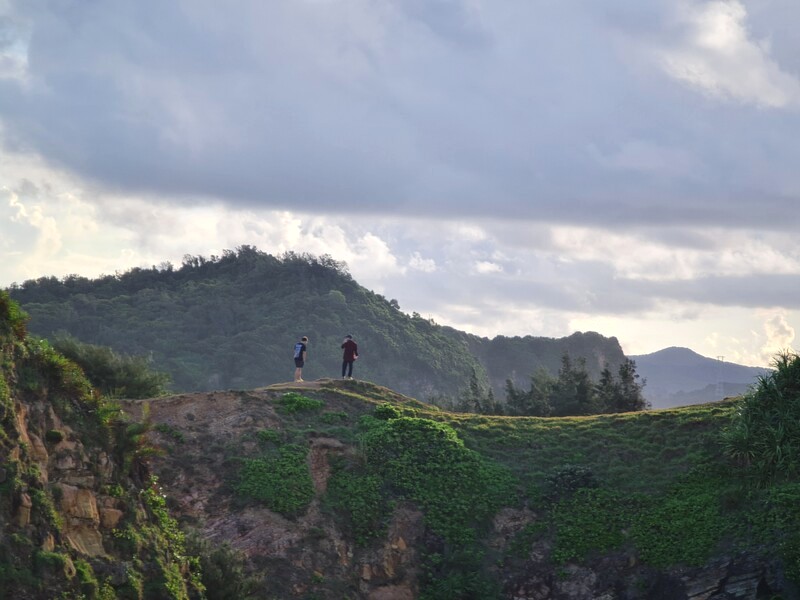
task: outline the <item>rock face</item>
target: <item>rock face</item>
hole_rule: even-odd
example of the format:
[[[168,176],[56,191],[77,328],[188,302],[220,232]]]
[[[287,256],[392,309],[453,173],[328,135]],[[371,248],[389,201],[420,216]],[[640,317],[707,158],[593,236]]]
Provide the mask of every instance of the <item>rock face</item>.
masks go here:
[[[275,411],[276,390],[185,395],[149,402],[150,415],[158,431],[154,438],[167,452],[152,465],[180,517],[196,526],[206,538],[219,543],[225,542],[247,555],[253,573],[263,575],[263,597],[383,600],[412,600],[419,597],[421,577],[426,568],[424,515],[415,505],[401,504],[395,507],[384,537],[362,548],[346,537],[323,503],[333,460],[358,452],[354,446],[311,430],[306,433],[309,472],[315,496],[305,513],[291,520],[258,505],[238,506],[226,477],[225,448],[237,443],[239,452],[258,452],[253,433],[264,429],[281,435],[286,418]],[[547,542],[532,542],[524,557],[493,568],[502,586],[502,598],[521,600],[759,600],[780,589],[786,596],[787,585],[776,566],[755,562],[745,556],[724,556],[701,568],[657,570],[637,564],[635,558],[624,553],[596,557],[581,564],[553,565]],[[527,525],[536,524],[540,516],[533,510],[503,509],[494,518],[487,544],[494,556],[504,556],[513,540]],[[127,406],[133,415],[141,414],[144,402],[132,402]],[[314,586],[319,581],[336,582],[336,592]],[[98,500],[101,528],[103,524],[102,502]]]
[[[767,565],[754,564],[746,557],[732,557],[721,559],[710,565],[698,569],[657,571],[630,565],[626,556],[604,557],[590,566],[567,565],[555,573],[553,568],[534,559],[526,567],[527,573],[508,582],[509,598],[516,600],[634,600],[756,600],[769,597],[773,590],[788,590],[786,582],[781,581],[780,575]],[[798,598],[797,593],[786,595],[785,591],[782,598]]]
[[[62,517],[59,535],[71,548],[83,555],[94,557],[106,556],[101,529],[111,530],[119,522],[124,512],[116,507],[113,499],[105,498],[102,513],[98,508],[98,492],[93,469],[95,464],[103,464],[107,474],[112,467],[105,460],[87,455],[80,441],[71,437],[71,430],[61,422],[48,402],[29,404],[18,403],[16,407],[16,433],[21,444],[27,446],[29,459],[37,466],[38,480],[41,485],[48,484],[60,500],[57,507]],[[33,506],[31,491],[21,491],[18,497],[16,515],[16,526],[25,529],[34,529],[31,520],[31,510]],[[35,537],[42,539],[42,549],[52,551],[55,545],[52,532],[39,532]],[[58,431],[58,442],[47,443],[43,439],[43,432]]]

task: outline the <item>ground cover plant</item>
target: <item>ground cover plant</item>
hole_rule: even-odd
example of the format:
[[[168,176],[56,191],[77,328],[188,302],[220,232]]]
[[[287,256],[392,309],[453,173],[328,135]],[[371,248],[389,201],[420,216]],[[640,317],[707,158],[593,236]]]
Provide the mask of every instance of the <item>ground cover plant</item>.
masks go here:
[[[487,567],[492,555],[481,543],[480,519],[502,507],[529,507],[545,515],[544,523],[523,529],[506,556],[524,555],[537,540],[550,540],[550,558],[554,564],[585,561],[605,552],[624,549],[635,554],[642,563],[660,569],[675,565],[699,566],[735,539],[738,546],[756,552],[765,539],[778,539],[789,574],[799,565],[791,500],[799,500],[796,487],[771,487],[766,497],[758,489],[743,491],[741,474],[732,469],[725,452],[724,433],[740,409],[737,400],[675,409],[583,417],[546,418],[498,417],[449,412],[423,404],[388,400],[376,389],[372,398],[369,383],[358,388],[346,386],[326,393],[373,406],[371,412],[359,420],[360,459],[335,465],[331,483],[329,502],[362,544],[380,536],[394,499],[407,499],[424,508],[428,528],[444,542],[429,549],[430,573],[424,577],[426,598],[469,597],[476,589],[488,599],[497,592]],[[451,450],[471,455],[477,462],[462,470]],[[461,490],[469,490],[470,520],[460,506]],[[438,502],[447,505],[448,516],[437,514]],[[360,512],[368,516],[361,522],[353,517]],[[484,471],[477,464],[493,466]]]

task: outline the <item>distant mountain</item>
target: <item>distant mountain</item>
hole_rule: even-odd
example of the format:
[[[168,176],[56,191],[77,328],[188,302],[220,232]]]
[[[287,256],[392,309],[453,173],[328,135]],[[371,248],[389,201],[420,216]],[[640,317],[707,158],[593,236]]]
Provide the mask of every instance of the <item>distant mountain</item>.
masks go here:
[[[712,358],[705,357],[687,348],[677,347],[670,347],[650,354],[630,356],[636,363],[637,373],[646,380],[644,395],[651,403],[653,408],[663,408],[696,404],[715,401],[745,393],[756,381],[758,377],[768,372],[768,369],[745,366]]]
[[[10,287],[10,294],[30,316],[29,331],[49,339],[63,332],[86,343],[108,346],[122,353],[152,356],[155,368],[172,375],[174,391],[201,391],[254,388],[291,379],[294,371],[291,349],[302,334],[310,337],[308,360],[303,376],[306,380],[338,376],[341,366],[343,335],[352,333],[360,347],[354,375],[359,379],[376,382],[404,393],[445,405],[476,382],[483,391],[492,388],[496,398],[503,399],[506,378],[527,389],[532,374],[541,366],[556,375],[563,354],[585,359],[587,372],[596,380],[606,363],[615,370],[625,357],[617,340],[594,333],[577,333],[561,339],[528,336],[484,338],[437,324],[416,314],[402,313],[398,303],[364,288],[351,277],[344,265],[330,258],[291,253],[276,258],[247,245],[211,258],[187,256],[179,269],[168,264],[90,279],[77,276],[45,277]]]

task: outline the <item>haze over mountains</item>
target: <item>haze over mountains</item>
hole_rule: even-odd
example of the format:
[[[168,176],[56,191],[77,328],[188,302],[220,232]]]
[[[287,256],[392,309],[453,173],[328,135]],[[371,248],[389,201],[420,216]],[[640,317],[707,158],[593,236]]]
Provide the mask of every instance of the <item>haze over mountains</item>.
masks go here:
[[[336,376],[341,364],[340,338],[352,332],[360,346],[362,359],[357,363],[355,375],[424,399],[440,399],[444,404],[463,393],[473,382],[499,399],[504,398],[506,379],[525,389],[538,368],[557,374],[563,354],[586,361],[586,370],[596,382],[606,364],[614,371],[626,358],[617,339],[592,332],[578,332],[561,339],[531,336],[484,338],[438,324],[416,313],[406,314],[397,303],[367,289],[352,279],[345,265],[330,258],[289,253],[278,258],[246,246],[210,258],[187,256],[179,269],[168,264],[95,279],[71,276],[61,280],[49,276],[11,287],[10,294],[31,315],[30,332],[48,338],[68,334],[83,342],[113,347],[118,352],[152,356],[155,368],[171,374],[174,390],[187,391],[259,387],[292,378],[291,348],[301,334],[311,337],[306,379]],[[648,381],[643,393],[655,408],[707,402],[743,392],[765,370],[718,362],[685,349],[674,348],[634,357],[639,375]]]
[[[719,359],[705,357],[687,348],[671,347],[650,354],[630,356],[636,362],[638,374],[646,379],[645,396],[651,403],[653,408],[661,408],[694,404],[716,401],[727,397],[741,395],[757,382],[757,378],[766,374],[769,369],[739,365]]]

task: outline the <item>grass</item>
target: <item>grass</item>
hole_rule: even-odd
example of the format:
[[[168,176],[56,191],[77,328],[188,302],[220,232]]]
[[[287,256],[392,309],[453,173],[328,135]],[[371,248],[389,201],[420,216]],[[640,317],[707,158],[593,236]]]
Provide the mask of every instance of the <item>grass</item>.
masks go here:
[[[546,475],[569,463],[588,467],[602,483],[627,492],[659,491],[668,488],[677,477],[706,462],[718,459],[721,454],[715,439],[728,422],[734,406],[730,402],[668,410],[585,417],[546,418],[522,417],[482,417],[441,412],[441,417],[451,424],[464,438],[466,445],[507,466],[527,485],[543,485]]]

